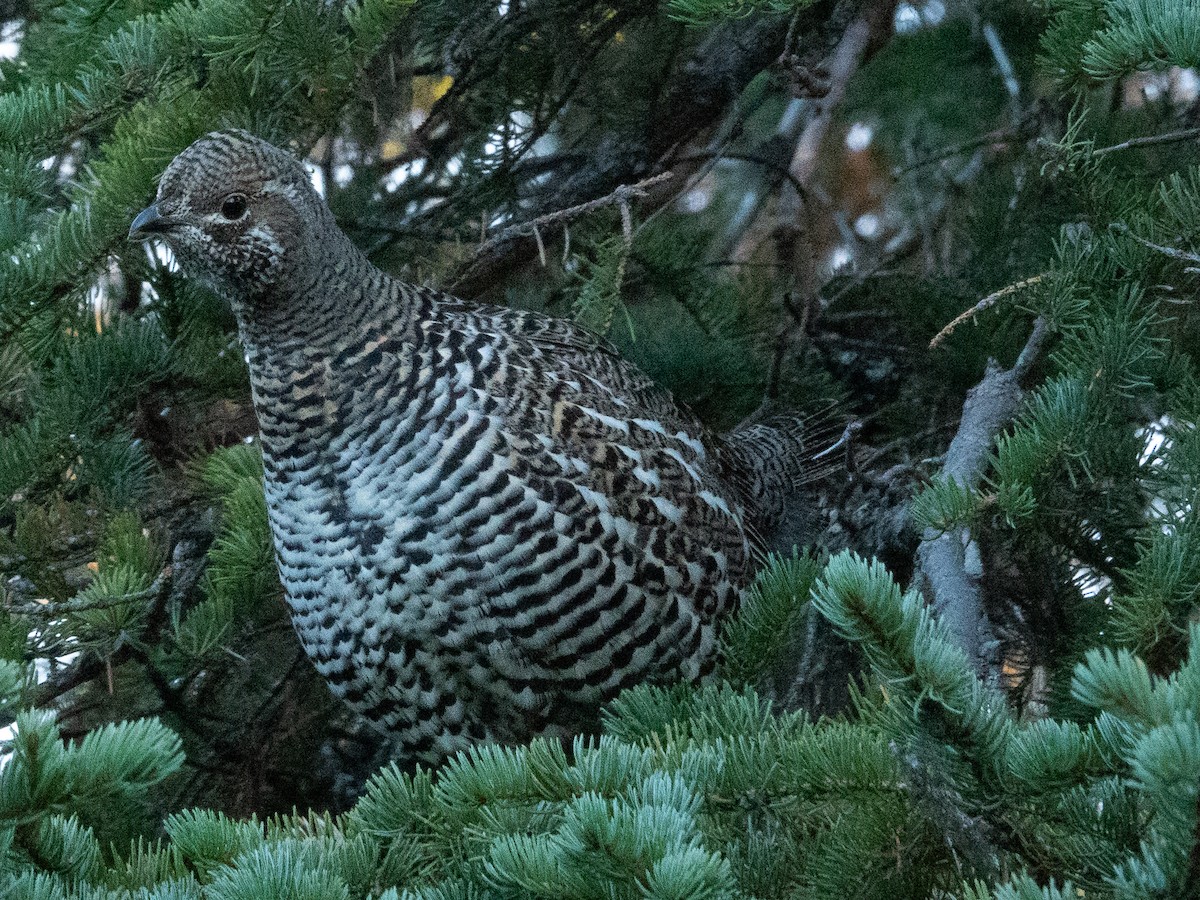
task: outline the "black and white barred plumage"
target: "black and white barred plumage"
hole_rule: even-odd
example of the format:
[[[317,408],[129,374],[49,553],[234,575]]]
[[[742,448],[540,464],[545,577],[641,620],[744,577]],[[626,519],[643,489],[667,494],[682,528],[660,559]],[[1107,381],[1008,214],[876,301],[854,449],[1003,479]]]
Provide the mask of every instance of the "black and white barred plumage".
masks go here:
[[[341,231],[295,158],[242,131],[206,135],[178,156],[164,174],[156,203],[135,219],[132,236],[162,235],[188,270],[231,298],[247,356],[263,446],[267,501],[279,568],[300,640],[333,691],[389,733],[404,754],[431,761],[479,740],[520,741],[540,733],[594,726],[598,705],[638,682],[700,679],[713,668],[720,619],[734,607],[752,575],[753,525],[776,507],[767,495],[791,476],[779,459],[796,437],[767,423],[750,427],[723,445],[605,342],[567,321],[459,300],[396,280],[374,267]]]

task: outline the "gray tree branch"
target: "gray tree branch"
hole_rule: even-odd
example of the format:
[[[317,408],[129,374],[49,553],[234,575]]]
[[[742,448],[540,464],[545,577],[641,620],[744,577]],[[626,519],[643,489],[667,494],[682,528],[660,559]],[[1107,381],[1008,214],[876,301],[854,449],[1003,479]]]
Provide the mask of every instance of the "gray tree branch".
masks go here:
[[[941,621],[985,681],[995,682],[999,673],[998,645],[985,609],[982,588],[982,564],[976,544],[967,528],[958,528],[944,533],[927,528],[918,549],[918,570],[915,578]],[[1011,369],[1003,370],[992,360],[982,381],[968,392],[957,432],[947,452],[942,476],[971,489],[977,486],[983,475],[997,434],[1015,417],[1025,393],[1022,384],[1039,354],[1049,331],[1045,321],[1039,317],[1018,360]]]

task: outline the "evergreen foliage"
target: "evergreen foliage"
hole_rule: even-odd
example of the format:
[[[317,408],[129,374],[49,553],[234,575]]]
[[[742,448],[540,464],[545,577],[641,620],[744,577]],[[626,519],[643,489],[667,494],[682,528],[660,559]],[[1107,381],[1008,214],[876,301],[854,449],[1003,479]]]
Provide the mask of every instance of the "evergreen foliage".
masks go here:
[[[1200,428],[1196,278],[1200,255],[1200,157],[1194,102],[1174,98],[1200,54],[1196,4],[1166,0],[1056,0],[969,4],[940,21],[934,4],[882,10],[850,2],[674,0],[660,4],[559,0],[481,5],[470,0],[20,0],[1,11],[20,52],[0,68],[0,647],[0,897],[175,898],[789,897],[1166,898],[1200,895]],[[295,646],[276,578],[244,366],[226,305],[124,236],[167,162],[200,133],[243,126],[307,155],[340,222],[381,267],[471,295],[574,317],[599,331],[719,431],[769,402],[860,420],[814,467],[818,473],[723,638],[720,670],[710,684],[634,687],[606,708],[598,733],[516,747],[479,746],[430,772],[391,762],[327,696]],[[963,580],[976,588],[997,664],[969,652],[939,616],[947,601],[916,551],[919,541],[961,545]],[[983,405],[1007,365],[1022,396],[991,433],[967,434],[962,400]],[[613,191],[670,168],[676,177],[642,193]],[[844,146],[851,124],[874,130],[868,150]],[[845,68],[858,15],[872,33]],[[980,471],[965,475],[952,464],[973,444]]]
[[[155,723],[143,721],[98,729],[73,748],[63,748],[51,715],[22,712],[13,756],[0,779],[0,807],[8,849],[7,896],[124,896],[135,888],[147,897],[370,896],[389,885],[404,885],[404,896],[821,896],[867,884],[872,895],[925,896],[932,892],[966,892],[1005,871],[1070,872],[1088,894],[1110,891],[1119,896],[1184,896],[1200,775],[1200,738],[1194,714],[1200,699],[1200,654],[1192,652],[1168,678],[1155,677],[1128,651],[1092,650],[1074,672],[1073,694],[1097,714],[1089,724],[1047,719],[1019,725],[998,693],[979,682],[915,595],[904,596],[882,568],[844,552],[823,567],[812,597],[819,611],[865,648],[873,668],[853,722],[813,722],[801,713],[778,713],[749,688],[640,687],[615,702],[598,741],[576,740],[570,751],[544,739],[522,748],[478,747],[436,772],[403,773],[392,764],[373,776],[361,800],[344,816],[301,814],[235,821],[218,812],[189,810],[167,817],[164,839],[151,844],[140,838],[106,865],[92,830],[67,814],[114,792],[135,797],[179,766],[179,740]],[[794,589],[811,585],[810,567],[777,561],[764,579]],[[996,897],[1029,897],[1034,883],[1026,875],[997,884]],[[745,656],[763,639],[742,624]]]

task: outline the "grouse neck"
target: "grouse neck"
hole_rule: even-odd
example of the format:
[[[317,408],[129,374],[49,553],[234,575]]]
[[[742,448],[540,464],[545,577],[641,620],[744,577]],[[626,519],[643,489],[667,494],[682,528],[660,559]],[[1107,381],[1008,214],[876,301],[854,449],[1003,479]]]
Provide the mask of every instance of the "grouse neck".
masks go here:
[[[361,342],[370,336],[380,323],[387,323],[389,330],[404,329],[410,316],[404,292],[398,289],[398,282],[374,266],[346,236],[337,230],[336,239],[316,245],[316,251],[303,268],[304,276],[274,287],[262,296],[235,304],[240,336],[252,368],[256,359],[280,363],[299,354],[310,359],[338,353]]]

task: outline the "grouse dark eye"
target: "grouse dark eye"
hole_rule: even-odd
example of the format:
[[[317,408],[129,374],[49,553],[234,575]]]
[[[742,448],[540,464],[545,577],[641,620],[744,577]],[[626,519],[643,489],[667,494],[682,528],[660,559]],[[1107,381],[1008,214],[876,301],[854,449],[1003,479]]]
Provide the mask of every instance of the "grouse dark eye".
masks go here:
[[[223,200],[221,208],[221,213],[223,217],[229,220],[236,220],[241,218],[245,213],[247,209],[247,200],[244,194],[236,193],[230,195]]]

